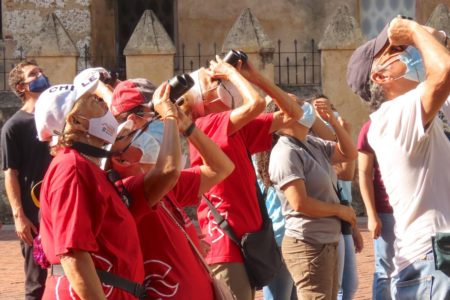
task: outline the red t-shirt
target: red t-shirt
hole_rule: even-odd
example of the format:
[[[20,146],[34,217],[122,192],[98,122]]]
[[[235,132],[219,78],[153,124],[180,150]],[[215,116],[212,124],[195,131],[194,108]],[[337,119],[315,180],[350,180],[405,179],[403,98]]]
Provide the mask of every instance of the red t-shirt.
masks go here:
[[[110,272],[135,282],[142,283],[144,278],[143,262],[135,223],[131,215],[107,177],[106,173],[73,149],[65,148],[54,158],[44,178],[40,194],[41,210],[41,218],[40,233],[44,251],[50,263],[55,264],[60,264],[59,256],[67,253],[72,249],[90,252],[96,268]],[[76,295],[65,276],[54,275],[47,278],[43,299],[79,299]],[[136,299],[131,294],[120,289],[109,286],[103,285],[104,292],[108,299]]]
[[[256,193],[256,175],[248,154],[247,149],[252,154],[271,149],[272,141],[270,130],[273,118],[273,114],[262,114],[232,135],[228,135],[231,111],[212,114],[199,118],[195,122],[197,127],[213,140],[235,164],[235,170],[224,180],[212,188],[206,195],[221,214],[230,224],[239,239],[247,232],[255,232],[261,229],[262,219]],[[201,201],[198,210],[199,224],[207,242],[211,243],[211,250],[208,254],[207,260],[209,264],[229,262],[244,262],[239,249],[217,225],[209,208],[205,202]],[[192,166],[203,164],[199,153],[194,147],[190,146],[191,162]]]
[[[184,227],[195,244],[199,243],[197,233],[194,226],[181,207],[198,204],[198,194],[200,182],[200,169],[197,167],[183,170],[176,185],[166,196],[162,201],[151,208],[142,201],[134,203],[130,206],[130,210],[134,217],[137,224],[144,259],[145,279],[149,299],[192,299],[209,300],[214,299],[212,285],[209,275],[190,245],[184,234],[163,208],[162,205],[169,209]],[[128,185],[142,185],[144,175],[125,179]],[[131,193],[132,199],[144,198],[143,190],[139,192]]]
[[[393,213],[392,208],[389,203],[389,198],[386,192],[384,184],[381,175],[380,170],[374,151],[368,142],[367,136],[370,126],[371,122],[369,119],[362,127],[360,131],[358,139],[357,146],[358,151],[363,152],[371,153],[375,156],[374,161],[374,167],[373,180],[375,203],[375,208],[378,213]]]

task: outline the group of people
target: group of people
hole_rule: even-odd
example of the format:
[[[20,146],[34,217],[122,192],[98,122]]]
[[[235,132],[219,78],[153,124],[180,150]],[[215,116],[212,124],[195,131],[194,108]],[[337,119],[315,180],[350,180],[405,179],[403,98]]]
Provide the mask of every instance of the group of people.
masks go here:
[[[258,201],[259,192],[264,195],[284,263],[274,279],[264,289],[264,299],[352,299],[358,284],[355,255],[363,245],[351,204],[351,186],[358,159],[361,191],[367,209],[370,229],[376,242],[377,271],[374,277],[374,299],[422,299],[427,291],[435,299],[445,299],[450,293],[450,280],[443,272],[435,269],[431,237],[449,231],[450,206],[444,193],[450,175],[437,171],[450,163],[444,156],[449,144],[435,115],[440,111],[446,114],[450,75],[450,63],[446,35],[410,20],[395,17],[379,36],[357,49],[349,62],[348,81],[351,88],[364,99],[379,107],[361,131],[357,147],[352,141],[349,124],[340,117],[327,97],[319,94],[304,101],[282,90],[253,67],[250,61],[240,60],[233,66],[217,56],[207,67],[192,71],[193,86],[176,101],[171,95],[172,86],[166,81],[157,87],[146,79],[138,78],[120,81],[102,68],[85,69],[70,83],[51,86],[48,79],[34,62],[24,61],[10,72],[10,87],[22,100],[23,106],[2,128],[1,142],[6,189],[25,259],[26,299],[217,299],[213,277],[224,281],[237,300],[254,299],[255,293],[241,250],[215,219],[206,198],[227,222],[238,238],[261,229],[263,222]],[[197,206],[198,226],[185,213],[186,206]],[[420,289],[407,281],[422,279]],[[184,139],[190,144],[187,152],[181,145]]]

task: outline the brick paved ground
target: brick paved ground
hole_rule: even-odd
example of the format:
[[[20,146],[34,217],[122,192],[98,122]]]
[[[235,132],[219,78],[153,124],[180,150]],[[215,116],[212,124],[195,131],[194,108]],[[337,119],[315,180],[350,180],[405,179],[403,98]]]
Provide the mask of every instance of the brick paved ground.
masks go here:
[[[23,275],[22,258],[20,252],[20,246],[14,231],[14,227],[10,225],[5,225],[0,231],[0,299],[15,300],[23,300]],[[366,222],[365,218],[359,218],[358,225],[364,237],[364,248],[363,252],[357,255],[357,263],[360,281],[358,290],[354,300],[366,300],[371,298],[371,291],[373,267],[373,245],[366,227]],[[256,299],[262,300],[262,294],[258,291]]]

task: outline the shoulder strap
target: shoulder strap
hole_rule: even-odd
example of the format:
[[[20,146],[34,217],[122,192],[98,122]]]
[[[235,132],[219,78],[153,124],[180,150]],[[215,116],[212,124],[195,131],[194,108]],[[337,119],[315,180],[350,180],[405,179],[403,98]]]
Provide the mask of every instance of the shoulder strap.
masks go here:
[[[114,170],[112,169],[107,172],[107,177],[109,181],[110,181],[121,198],[122,202],[129,208],[132,202],[132,198],[131,196],[124,185],[122,179],[118,173]],[[120,183],[120,190],[117,186],[116,183]]]
[[[193,251],[197,256],[201,262],[207,272],[210,276],[211,278],[215,278],[211,271],[207,263],[195,245],[190,237],[185,230],[177,220],[176,218],[165,205],[165,204],[162,200],[161,203],[161,207],[183,233],[188,241]],[[170,201],[170,200],[171,199],[167,200]]]
[[[306,145],[301,141],[296,138],[291,136],[283,135],[285,137],[292,143],[303,149],[317,162],[318,162],[314,155],[312,153]]]
[[[240,239],[238,239],[235,233],[231,227],[228,222],[217,210],[208,198],[204,195],[202,195],[202,197],[205,201],[209,207],[213,215],[214,219],[218,225],[229,237],[238,247],[241,247],[240,243]]]

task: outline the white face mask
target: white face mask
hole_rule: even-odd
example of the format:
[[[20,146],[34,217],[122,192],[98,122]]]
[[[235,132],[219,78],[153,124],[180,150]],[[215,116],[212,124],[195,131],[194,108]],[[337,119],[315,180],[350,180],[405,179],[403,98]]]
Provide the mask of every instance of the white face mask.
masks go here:
[[[309,102],[305,102],[302,106],[302,110],[304,111],[303,117],[298,120],[298,123],[308,128],[308,129],[312,127],[313,123],[315,122],[316,116],[315,111],[313,107]]]
[[[117,135],[118,122],[109,110],[102,117],[89,119],[89,126],[88,133],[91,135],[101,139],[110,144],[114,143]]]
[[[419,51],[415,47],[409,46],[399,56],[399,60],[403,62],[407,69],[405,73],[402,77],[414,81],[418,82],[422,82],[425,80],[426,74],[422,58]]]
[[[136,134],[130,146],[139,149],[142,154],[141,158],[140,158],[139,162],[143,164],[152,164],[156,163],[160,149],[160,145],[157,140],[153,137],[147,127],[145,130],[139,130]]]
[[[233,109],[242,105],[243,103],[243,99],[241,94],[234,84],[231,82],[227,80],[223,80],[219,85],[217,89],[217,93],[220,99],[225,105],[231,109]]]

